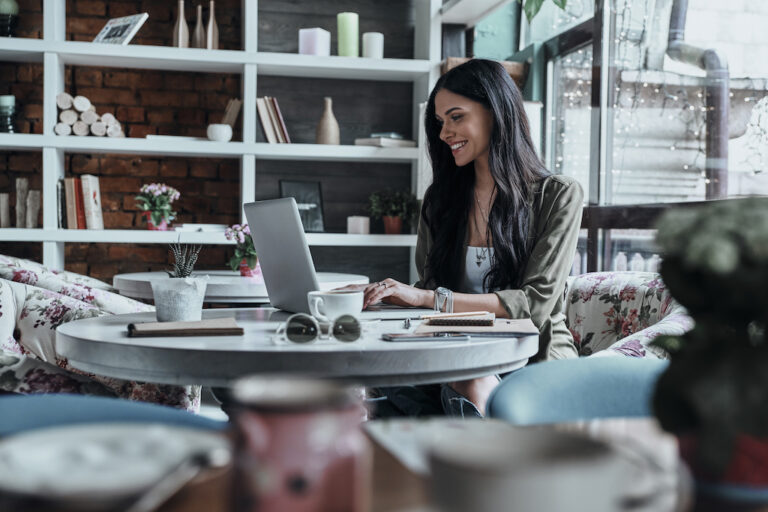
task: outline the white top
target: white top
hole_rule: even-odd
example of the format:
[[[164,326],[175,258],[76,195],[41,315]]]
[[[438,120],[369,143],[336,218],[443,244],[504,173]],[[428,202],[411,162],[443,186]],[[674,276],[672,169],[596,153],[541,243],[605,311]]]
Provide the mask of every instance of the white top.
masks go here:
[[[465,261],[465,270],[459,292],[466,293],[482,294],[487,292],[483,285],[485,277],[491,269],[491,262],[494,252],[493,247],[482,247],[468,246]]]

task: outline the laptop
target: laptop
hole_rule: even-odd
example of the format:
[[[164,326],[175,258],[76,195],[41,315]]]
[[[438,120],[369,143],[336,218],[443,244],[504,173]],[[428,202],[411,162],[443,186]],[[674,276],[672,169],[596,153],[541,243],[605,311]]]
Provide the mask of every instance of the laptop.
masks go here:
[[[273,307],[288,311],[309,313],[307,293],[320,289],[315,269],[295,199],[291,197],[246,203],[244,209],[260,264],[270,302]],[[363,311],[360,317],[364,319],[393,319],[416,318],[423,314],[434,313],[431,309],[402,307],[390,305],[375,305],[371,311]]]

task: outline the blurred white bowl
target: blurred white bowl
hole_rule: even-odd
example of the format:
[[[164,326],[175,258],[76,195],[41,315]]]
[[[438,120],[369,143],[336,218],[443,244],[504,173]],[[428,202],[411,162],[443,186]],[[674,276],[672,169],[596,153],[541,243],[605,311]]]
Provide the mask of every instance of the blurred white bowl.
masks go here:
[[[231,140],[233,134],[231,125],[225,124],[210,124],[207,128],[207,136],[209,140],[221,142],[227,142]]]

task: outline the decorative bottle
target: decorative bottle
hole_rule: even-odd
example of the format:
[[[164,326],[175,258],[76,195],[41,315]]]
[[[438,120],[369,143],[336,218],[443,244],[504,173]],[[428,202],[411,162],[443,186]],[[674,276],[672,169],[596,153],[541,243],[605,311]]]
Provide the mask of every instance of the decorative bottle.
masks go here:
[[[634,272],[641,272],[645,270],[645,260],[640,253],[634,253],[629,263],[630,270]]]
[[[615,257],[613,263],[613,271],[627,271],[628,263],[626,255],[624,252],[618,252]]]
[[[339,126],[332,110],[332,98],[328,97],[324,97],[324,108],[322,116],[317,126],[316,135],[316,144],[327,144],[340,145],[340,139]]]
[[[15,97],[12,95],[2,95],[0,98],[0,133],[15,133],[14,119],[15,117]]]
[[[197,5],[197,18],[195,28],[192,37],[191,43],[191,47],[196,48],[205,48],[206,44],[206,38],[205,29],[203,23],[202,8],[203,10],[202,4]]]
[[[178,16],[173,31],[173,46],[181,48],[189,48],[189,32],[187,23],[184,14],[184,0],[178,0]]]
[[[15,30],[18,19],[18,3],[14,0],[0,0],[0,37],[11,37],[15,36]]]
[[[209,7],[209,18],[206,33],[206,49],[219,49],[219,32],[215,17],[215,4],[214,0],[210,0]]]

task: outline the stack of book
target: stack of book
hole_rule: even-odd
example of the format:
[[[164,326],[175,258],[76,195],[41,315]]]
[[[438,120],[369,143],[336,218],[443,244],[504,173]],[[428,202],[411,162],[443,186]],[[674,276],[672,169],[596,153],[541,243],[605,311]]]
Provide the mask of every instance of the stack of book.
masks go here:
[[[79,177],[63,178],[63,192],[59,199],[61,205],[60,212],[60,227],[70,229],[104,229],[100,194],[99,177],[86,174]]]
[[[257,108],[260,121],[266,138],[269,143],[290,143],[291,141],[281,112],[276,98],[267,96],[261,98],[257,98]]]
[[[383,133],[372,133],[368,138],[357,138],[353,141],[355,145],[364,145],[382,147],[416,147],[416,141],[404,139],[401,134],[394,132],[385,132]]]

